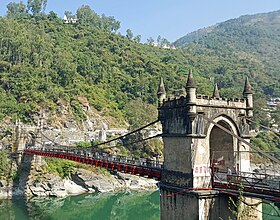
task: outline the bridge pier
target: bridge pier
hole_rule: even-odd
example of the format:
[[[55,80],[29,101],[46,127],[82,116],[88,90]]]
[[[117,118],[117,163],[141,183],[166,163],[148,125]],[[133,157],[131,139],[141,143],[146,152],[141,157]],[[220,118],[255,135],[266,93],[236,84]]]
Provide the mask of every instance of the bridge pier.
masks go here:
[[[260,199],[255,199],[246,197],[242,198],[243,202],[239,200],[238,196],[230,195],[222,193],[217,190],[187,190],[183,188],[176,188],[164,185],[160,185],[160,198],[161,220],[171,220],[169,219],[178,220],[190,219],[193,220],[212,220],[223,219],[240,220],[244,219],[249,220],[262,220],[262,207]]]
[[[178,220],[185,219],[198,220],[215,219],[236,219],[232,211],[229,210],[234,210],[233,205],[231,208],[228,202],[228,196],[221,196],[218,191],[212,190],[189,191],[187,192],[182,189],[180,191],[176,191],[172,190],[167,187],[161,186],[161,204],[160,202],[161,209],[161,220],[167,220],[174,219]]]
[[[26,148],[26,146],[33,147],[40,146],[41,144],[41,126],[27,127],[27,129],[24,127],[20,121],[16,121],[15,132],[15,138],[13,146],[13,151],[17,156],[17,164],[21,164],[23,156],[23,152]],[[44,164],[44,161],[43,161],[41,156],[35,155],[34,154],[33,159],[37,164]]]

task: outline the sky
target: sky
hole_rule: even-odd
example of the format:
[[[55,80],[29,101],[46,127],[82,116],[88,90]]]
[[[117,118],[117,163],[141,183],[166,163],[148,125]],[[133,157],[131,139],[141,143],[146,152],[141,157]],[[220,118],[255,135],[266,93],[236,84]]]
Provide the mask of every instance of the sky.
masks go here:
[[[124,35],[127,29],[131,29],[134,35],[141,35],[143,43],[150,37],[156,40],[158,35],[167,39],[172,42],[187,34],[198,29],[210,26],[243,15],[253,14],[280,10],[280,0],[90,0],[48,0],[47,5],[46,12],[53,11],[57,13],[62,18],[66,10],[75,13],[78,8],[83,5],[89,5],[94,11],[100,15],[104,13],[107,16],[113,16],[122,23],[119,31]],[[20,0],[0,0],[0,16],[6,15],[6,5],[11,2],[20,2]],[[21,0],[26,4],[27,0]]]

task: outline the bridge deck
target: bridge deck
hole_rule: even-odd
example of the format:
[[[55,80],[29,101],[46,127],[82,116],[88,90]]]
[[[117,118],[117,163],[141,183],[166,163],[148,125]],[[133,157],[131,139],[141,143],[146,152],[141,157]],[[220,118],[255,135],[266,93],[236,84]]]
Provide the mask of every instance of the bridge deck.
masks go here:
[[[98,167],[104,168],[111,171],[115,171],[132,174],[155,179],[160,180],[161,178],[162,163],[158,161],[149,160],[142,158],[137,160],[130,157],[125,157],[103,153],[97,153],[99,152],[92,153],[81,150],[66,150],[58,149],[42,148],[40,149],[28,149],[24,150],[24,153],[27,154],[43,156],[71,160],[77,162],[95,166]]]

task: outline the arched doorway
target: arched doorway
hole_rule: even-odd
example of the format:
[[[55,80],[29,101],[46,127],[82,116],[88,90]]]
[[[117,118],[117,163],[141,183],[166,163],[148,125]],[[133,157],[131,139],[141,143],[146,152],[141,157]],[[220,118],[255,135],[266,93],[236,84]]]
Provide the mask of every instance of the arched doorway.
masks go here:
[[[35,146],[36,142],[36,136],[34,132],[30,131],[29,131],[26,136],[26,148],[33,147]]]
[[[236,145],[236,141],[234,137],[230,134],[218,127],[218,126],[214,125],[211,130],[210,133],[209,143],[210,147],[210,157],[215,169],[219,170],[219,172],[226,172],[235,173],[236,171],[236,167],[235,162],[236,164],[235,152],[234,152],[236,148],[235,145]],[[231,125],[224,120],[220,120],[216,122],[226,129],[232,132],[234,132]]]

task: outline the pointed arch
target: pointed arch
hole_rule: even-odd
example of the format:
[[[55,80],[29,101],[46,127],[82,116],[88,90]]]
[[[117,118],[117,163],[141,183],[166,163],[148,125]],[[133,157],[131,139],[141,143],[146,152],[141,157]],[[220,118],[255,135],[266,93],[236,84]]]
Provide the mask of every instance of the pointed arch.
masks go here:
[[[211,123],[208,128],[207,135],[209,139],[209,149],[210,157],[213,162],[219,162],[219,168],[224,171],[230,170],[235,171],[236,167],[236,153],[238,150],[238,142],[237,138],[235,138],[230,134],[221,129],[217,126]],[[229,117],[225,115],[219,115],[212,120],[222,126],[236,135],[239,135],[239,131],[237,126],[235,122]]]

